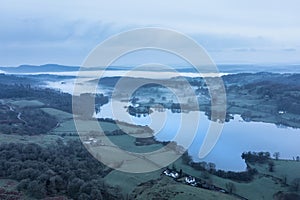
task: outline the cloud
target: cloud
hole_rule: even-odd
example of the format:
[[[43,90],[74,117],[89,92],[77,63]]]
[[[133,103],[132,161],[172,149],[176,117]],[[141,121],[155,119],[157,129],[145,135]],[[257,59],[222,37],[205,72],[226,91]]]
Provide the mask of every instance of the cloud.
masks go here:
[[[240,52],[255,52],[258,50],[254,48],[238,48],[236,49],[232,49],[233,51]]]
[[[283,49],[282,50],[282,51],[293,52],[297,51],[297,49],[295,48],[285,48]]]
[[[276,51],[285,56],[279,56],[285,61],[295,60],[300,44],[300,15],[298,11],[300,3],[296,0],[288,0],[284,2],[277,0],[271,2],[255,0],[247,2],[242,2],[237,0],[219,1],[215,0],[209,1],[192,0],[183,2],[176,2],[169,0],[161,1],[155,0],[146,2],[137,0],[120,1],[114,0],[109,1],[91,0],[87,2],[78,0],[52,1],[27,0],[25,4],[17,0],[2,0],[0,10],[0,54],[1,64],[14,65],[27,62],[34,64],[53,62],[63,63],[67,62],[80,64],[87,54],[98,44],[113,34],[133,28],[156,26],[177,30],[193,38],[214,55],[217,62],[222,62],[226,60],[240,61],[253,59],[254,50],[262,55],[262,60],[269,62],[274,59],[272,55]],[[240,52],[244,58],[235,58],[233,52]]]

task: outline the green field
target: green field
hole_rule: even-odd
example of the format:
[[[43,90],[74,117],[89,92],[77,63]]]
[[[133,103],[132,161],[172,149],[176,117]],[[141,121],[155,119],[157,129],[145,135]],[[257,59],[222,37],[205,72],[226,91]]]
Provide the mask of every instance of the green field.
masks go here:
[[[151,180],[156,179],[160,177],[161,171],[159,170],[154,172],[148,173],[139,174],[127,173],[116,170],[110,172],[104,179],[106,183],[110,185],[115,186],[122,188],[122,192],[124,195],[127,194],[131,194],[132,192],[139,184],[147,182]]]
[[[207,190],[186,185],[182,184],[176,182],[170,178],[166,177],[162,177],[162,179],[157,180],[152,183],[140,185],[134,190],[131,196],[135,199],[164,199],[181,200],[185,199],[194,200],[216,200],[214,199],[230,200],[239,199],[233,196],[219,192]]]
[[[269,169],[267,164],[259,164],[251,165],[255,168],[262,174],[270,175],[277,178],[282,179],[285,177],[287,178],[287,184],[289,184],[296,178],[300,178],[300,162],[289,160],[273,160],[275,166],[274,167],[274,172],[269,172],[268,168]]]
[[[12,104],[19,107],[37,107],[44,106],[44,103],[41,102],[37,100],[19,100],[10,102]]]
[[[69,113],[56,109],[52,108],[42,108],[40,109],[47,113],[53,116],[60,121],[64,121],[70,119],[74,118],[73,117],[73,115]]]
[[[129,125],[121,123],[121,124],[116,125],[115,123],[107,122],[97,122],[97,120],[83,120],[77,119],[76,122],[76,126],[74,119],[64,120],[57,128],[55,128],[52,132],[56,134],[67,133],[73,133],[75,136],[79,131],[82,135],[87,134],[91,132],[92,131],[96,132],[107,131],[112,131],[121,129],[122,130],[126,133],[138,134],[140,136],[144,136],[142,137],[148,136],[148,137],[153,135],[148,130],[143,127]]]

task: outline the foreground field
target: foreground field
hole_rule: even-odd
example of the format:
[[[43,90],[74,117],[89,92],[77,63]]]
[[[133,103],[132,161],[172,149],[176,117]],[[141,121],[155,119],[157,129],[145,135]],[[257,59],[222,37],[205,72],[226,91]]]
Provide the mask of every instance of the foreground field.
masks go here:
[[[161,179],[155,180],[144,184],[140,184],[133,192],[131,196],[134,199],[165,199],[180,200],[184,199],[195,200],[210,200],[215,199],[230,200],[239,199],[229,195],[198,188],[196,188],[186,185],[178,183],[171,179],[167,177],[162,177]]]
[[[254,176],[253,180],[249,182],[239,182],[226,179],[201,171],[196,170],[189,166],[182,163],[182,159],[178,159],[173,166],[177,168],[177,170],[182,169],[184,173],[200,178],[220,188],[228,189],[228,184],[232,184],[234,188],[232,192],[240,196],[250,200],[254,200],[273,199],[280,192],[286,195],[293,195],[294,199],[298,198],[296,194],[300,195],[300,191],[291,191],[290,181],[298,176],[300,167],[299,162],[293,161],[278,161],[274,160],[274,173],[268,173],[268,164],[261,164],[253,165],[252,167],[258,169],[258,174]],[[195,196],[191,195],[191,196],[186,193],[180,195],[176,192],[181,190],[177,188],[187,187],[186,191],[190,191],[194,194],[199,193],[203,193],[203,189],[190,186],[175,182],[178,185],[173,187],[168,188],[162,187],[157,189],[153,184],[153,180],[160,179],[162,170],[149,173],[137,174],[126,173],[114,170],[105,177],[107,183],[123,189],[124,194],[129,194],[133,193],[138,196],[135,198],[143,198],[147,197],[156,198],[151,195],[151,190],[155,188],[156,190],[165,188],[164,192],[160,192],[160,194],[165,192],[171,189],[170,195],[174,195],[174,192],[179,196],[186,195],[190,198],[200,199],[202,196]],[[204,193],[207,192],[214,194],[214,196],[205,196],[206,199],[223,199],[222,195],[218,192],[204,190]],[[291,176],[291,179],[288,179],[287,184],[289,185],[282,184],[283,176],[280,175],[283,173],[289,173],[285,176]],[[234,199],[234,196],[229,197]],[[173,197],[169,199],[177,198]]]

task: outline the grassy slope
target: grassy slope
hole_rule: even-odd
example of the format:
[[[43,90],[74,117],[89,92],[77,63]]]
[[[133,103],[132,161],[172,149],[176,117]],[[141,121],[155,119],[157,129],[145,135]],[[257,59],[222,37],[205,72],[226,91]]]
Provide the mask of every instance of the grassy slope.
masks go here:
[[[265,174],[273,176],[282,179],[285,175],[287,179],[287,183],[290,184],[293,180],[295,178],[300,178],[300,162],[298,162],[290,160],[273,160],[274,164],[275,164],[274,168],[274,172],[269,172],[269,169],[267,164],[256,164],[251,166],[255,168],[262,174]]]
[[[69,119],[72,119],[73,115],[69,113],[56,109],[52,108],[42,108],[43,111],[57,118],[59,122],[60,121],[65,121]]]
[[[224,194],[219,192],[211,191],[199,188],[192,187],[187,185],[178,183],[171,179],[172,178],[164,177],[156,182],[150,183],[138,186],[132,194],[134,199],[169,199],[180,200],[184,199],[195,200],[212,200],[216,199],[229,200],[238,199],[234,197],[226,194]]]
[[[75,124],[74,119],[68,119],[70,120],[65,120],[61,123],[59,127],[58,127],[51,132],[59,134],[61,133],[66,132],[77,134],[77,131],[80,131],[82,133],[87,133],[91,131],[98,131],[100,130],[96,120],[76,120],[76,127]],[[152,134],[146,130],[142,127],[130,126],[125,124],[121,124],[117,125],[113,123],[109,122],[99,122],[100,126],[103,131],[112,131],[120,129],[124,130],[124,132],[129,133],[134,133],[137,131],[146,131],[144,135],[149,136]]]
[[[35,107],[44,106],[44,103],[41,102],[37,100],[16,100],[18,101],[13,101],[10,103],[14,105],[22,108],[23,107]]]
[[[105,182],[109,184],[109,185],[121,187],[124,194],[131,194],[132,192],[137,186],[138,185],[142,183],[147,182],[151,180],[156,179],[160,177],[161,171],[157,171],[149,173],[139,174],[127,173],[116,170],[114,170],[105,177]]]

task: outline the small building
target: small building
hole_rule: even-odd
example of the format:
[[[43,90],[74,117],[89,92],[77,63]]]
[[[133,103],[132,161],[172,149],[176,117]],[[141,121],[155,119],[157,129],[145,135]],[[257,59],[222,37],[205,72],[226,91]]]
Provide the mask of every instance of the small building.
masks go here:
[[[167,176],[170,176],[170,171],[168,169],[162,172]]]
[[[185,177],[185,182],[188,184],[192,184],[196,183],[196,181],[194,177],[190,176],[189,177]]]
[[[279,109],[278,114],[285,114],[286,112],[287,111],[280,110]]]
[[[170,176],[171,174],[171,177],[176,178],[180,177],[178,176],[180,175],[176,172],[171,172]]]
[[[91,141],[85,141],[82,143],[87,144],[91,144]]]
[[[88,137],[90,138],[86,138],[88,139],[82,142],[85,144],[92,145],[93,146],[97,146],[104,145],[102,141],[92,137]]]
[[[163,173],[167,176],[174,178],[174,179],[179,178],[179,173],[175,171],[171,171],[167,169],[168,170],[163,171]]]

